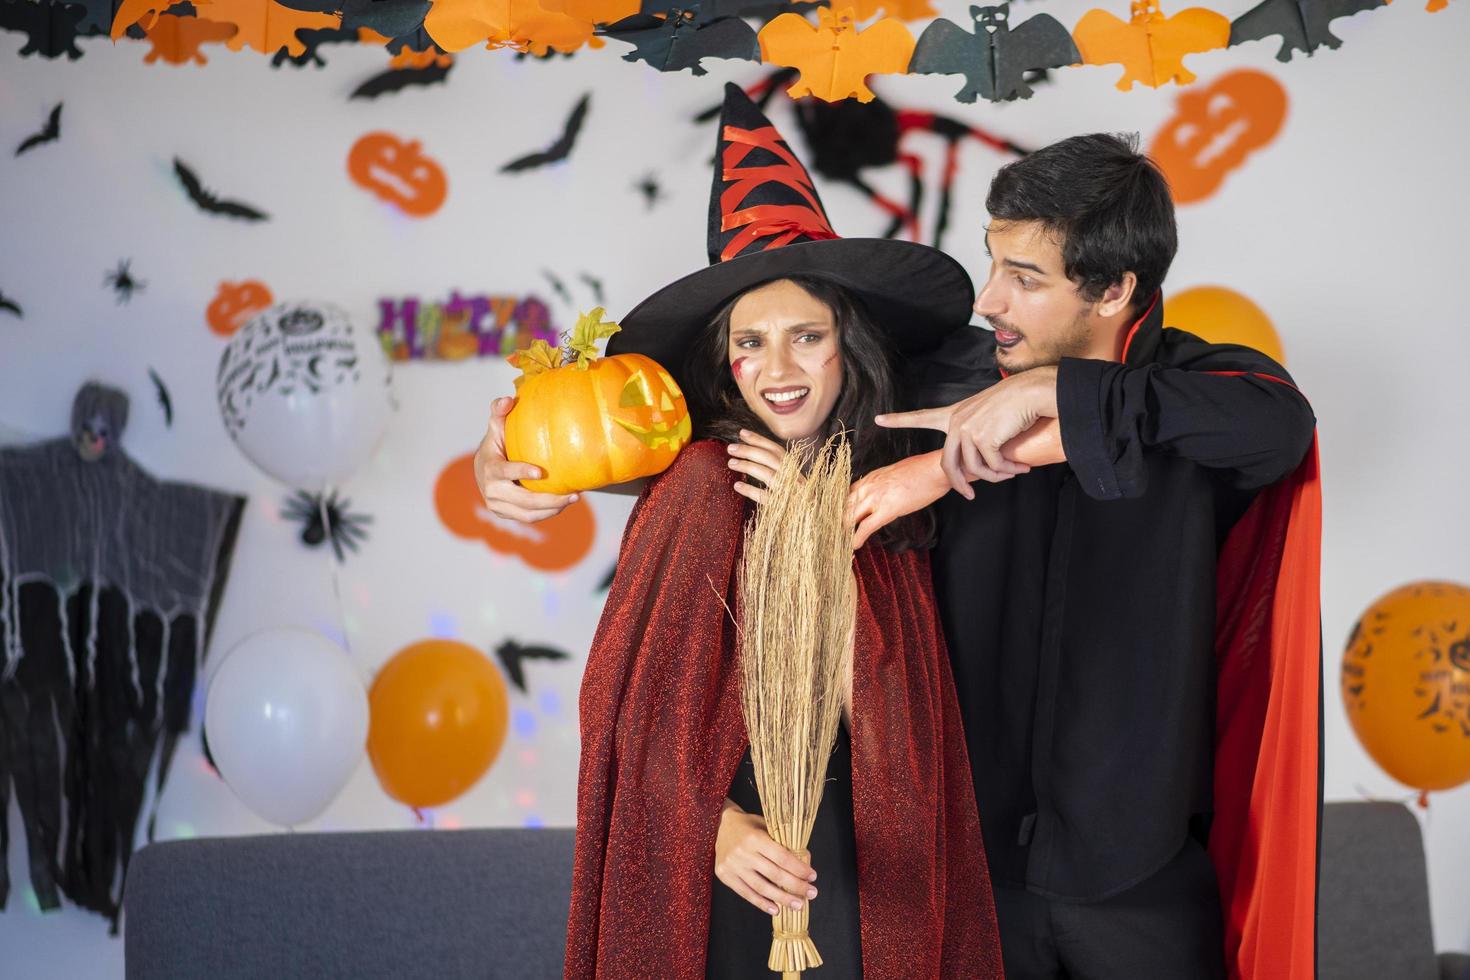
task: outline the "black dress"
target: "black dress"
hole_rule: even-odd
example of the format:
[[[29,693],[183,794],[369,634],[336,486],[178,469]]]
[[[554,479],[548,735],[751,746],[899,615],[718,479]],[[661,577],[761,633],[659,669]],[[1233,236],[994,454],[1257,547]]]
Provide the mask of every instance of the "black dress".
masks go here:
[[[815,980],[857,980],[862,976],[859,921],[858,884],[853,811],[850,736],[843,724],[829,763],[827,779],[810,842],[812,868],[816,869],[818,896],[810,905],[810,933],[824,964],[810,974]],[[706,968],[706,980],[767,980],[778,975],[765,968],[772,937],[772,919],[715,878],[713,883]],[[748,813],[762,813],[748,747],[727,796]]]

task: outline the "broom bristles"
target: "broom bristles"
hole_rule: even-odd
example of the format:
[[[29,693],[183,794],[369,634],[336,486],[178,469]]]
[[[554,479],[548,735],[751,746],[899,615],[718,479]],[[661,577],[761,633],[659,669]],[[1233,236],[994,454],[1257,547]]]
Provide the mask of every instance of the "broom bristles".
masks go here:
[[[817,450],[806,444],[787,452],[766,497],[747,526],[738,582],[741,599],[740,668],[743,706],[757,786],[769,834],[778,842],[798,854],[806,852],[841,716],[855,601],[850,532],[843,517],[850,484],[851,449],[838,435]],[[808,909],[798,911],[783,907],[773,921],[774,938],[768,964],[770,970],[791,974],[822,964],[807,931]]]

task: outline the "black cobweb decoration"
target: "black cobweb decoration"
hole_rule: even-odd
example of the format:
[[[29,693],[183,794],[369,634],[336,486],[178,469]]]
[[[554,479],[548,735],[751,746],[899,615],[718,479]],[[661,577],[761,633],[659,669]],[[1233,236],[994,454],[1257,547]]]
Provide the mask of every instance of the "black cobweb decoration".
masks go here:
[[[359,544],[368,538],[367,526],[373,522],[373,516],[350,512],[351,501],[345,498],[339,499],[335,490],[326,496],[299,491],[288,499],[281,512],[281,517],[301,523],[300,540],[309,547],[317,547],[329,540],[338,562],[346,560],[344,550],[356,552]]]

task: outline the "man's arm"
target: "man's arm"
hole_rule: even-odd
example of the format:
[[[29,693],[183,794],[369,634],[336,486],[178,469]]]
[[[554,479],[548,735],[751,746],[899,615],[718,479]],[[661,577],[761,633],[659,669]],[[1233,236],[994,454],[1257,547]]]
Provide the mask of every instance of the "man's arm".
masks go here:
[[[1260,488],[1284,477],[1298,465],[1311,443],[1316,420],[1309,405],[1283,368],[1264,355],[1246,348],[1216,346],[1189,337],[1171,343],[1166,365],[1154,364],[1135,367],[1099,360],[1063,359],[1056,374],[1056,402],[1065,454],[1085,492],[1097,499],[1135,498],[1146,491],[1145,453],[1158,451],[1227,473],[1230,483],[1242,489]]]

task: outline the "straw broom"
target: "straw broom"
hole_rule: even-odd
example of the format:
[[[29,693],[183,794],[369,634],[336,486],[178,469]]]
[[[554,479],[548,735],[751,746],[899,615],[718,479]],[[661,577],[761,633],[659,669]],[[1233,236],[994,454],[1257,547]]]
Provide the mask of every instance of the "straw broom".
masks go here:
[[[806,444],[787,453],[766,497],[747,526],[738,582],[743,614],[739,639],[743,709],[757,784],[768,832],[778,844],[805,856],[839,725],[855,602],[850,531],[843,518],[850,482],[851,450],[845,441],[833,436],[818,452]],[[809,908],[797,911],[783,906],[773,920],[773,939],[767,967],[791,980],[823,962],[809,934]]]

